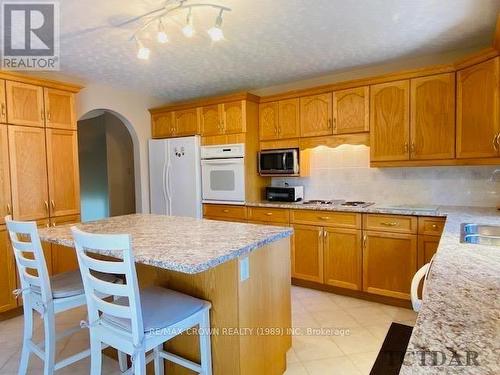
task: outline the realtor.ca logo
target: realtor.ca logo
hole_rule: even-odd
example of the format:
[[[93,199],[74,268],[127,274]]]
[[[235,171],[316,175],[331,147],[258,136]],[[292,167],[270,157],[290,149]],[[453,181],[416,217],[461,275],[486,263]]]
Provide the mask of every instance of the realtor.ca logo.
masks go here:
[[[59,70],[59,3],[54,1],[2,1],[2,35],[1,42],[2,46],[1,67],[7,70]]]

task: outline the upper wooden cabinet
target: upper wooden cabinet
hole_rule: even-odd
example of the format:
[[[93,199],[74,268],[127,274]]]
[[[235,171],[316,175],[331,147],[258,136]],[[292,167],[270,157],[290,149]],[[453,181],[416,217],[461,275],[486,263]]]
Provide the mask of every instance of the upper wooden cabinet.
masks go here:
[[[259,120],[260,140],[271,140],[295,138],[299,137],[300,133],[300,103],[299,99],[290,99],[277,102],[272,102],[260,104],[259,109]]]
[[[272,140],[279,139],[279,133],[278,135],[279,125],[279,102],[270,102],[268,103],[263,103],[259,105],[259,132],[260,140]]]
[[[178,111],[174,112],[175,124],[175,134],[181,136],[190,135],[194,135],[199,133],[199,120],[198,111],[195,107],[191,109]]]
[[[448,73],[443,74],[411,79],[411,113],[410,126],[411,134],[410,155],[411,159],[419,160],[432,159],[451,159],[455,157],[455,73]]]
[[[50,203],[50,216],[77,215],[80,211],[79,170],[78,165],[78,145],[76,132],[56,129],[47,129],[46,137],[47,143],[47,158],[48,180]]]
[[[44,88],[45,115],[46,125],[47,127],[61,129],[76,130],[76,122],[74,110],[75,106],[74,101],[74,94],[70,92],[48,88]]]
[[[0,80],[0,123],[6,123],[7,121],[7,106],[6,99],[5,84],[5,80]]]
[[[152,138],[160,138],[171,137],[175,136],[175,131],[174,114],[175,113],[171,112],[156,114],[152,116]]]
[[[361,87],[333,92],[333,134],[341,134],[365,132],[369,131],[369,87]]]
[[[4,217],[11,214],[12,201],[11,200],[10,175],[9,166],[9,154],[8,141],[7,126],[0,124],[0,225],[4,223]]]
[[[303,97],[300,98],[300,135],[303,137],[328,135],[332,134],[332,96],[331,92],[326,94],[322,94]]]
[[[474,158],[499,157],[500,111],[500,56],[457,72],[457,130],[456,149],[458,158]]]
[[[45,138],[45,129],[41,128],[21,126],[8,126],[9,147],[13,213],[14,220],[33,220],[45,218],[49,216],[46,149]]]
[[[7,115],[8,123],[18,125],[44,127],[45,114],[44,107],[44,95],[42,87],[18,82],[6,81]]]
[[[371,155],[371,161],[378,161],[409,160],[409,81],[406,80],[387,83],[371,86],[370,97],[370,115],[371,131],[370,135]]]
[[[226,103],[222,104],[222,116],[224,127],[224,133],[229,134],[242,133],[246,131],[245,108],[245,101],[236,101],[234,102]]]
[[[221,110],[220,105],[217,104],[209,106],[203,107],[200,110],[200,119],[201,133],[203,136],[207,136],[220,135],[224,133],[224,129],[222,120],[221,115]]]

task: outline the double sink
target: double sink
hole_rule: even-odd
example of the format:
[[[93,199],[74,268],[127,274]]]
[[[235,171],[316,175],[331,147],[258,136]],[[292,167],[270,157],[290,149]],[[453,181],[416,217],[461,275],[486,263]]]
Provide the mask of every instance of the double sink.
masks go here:
[[[488,225],[484,225],[472,223],[462,223],[461,226],[461,236],[460,241],[463,243],[477,244],[484,245],[500,246],[500,226]]]

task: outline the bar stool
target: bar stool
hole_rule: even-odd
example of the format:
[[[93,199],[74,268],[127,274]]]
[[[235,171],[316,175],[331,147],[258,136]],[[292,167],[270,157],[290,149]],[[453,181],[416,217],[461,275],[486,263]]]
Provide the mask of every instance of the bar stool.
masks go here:
[[[99,375],[101,371],[102,354],[101,349],[102,342],[132,356],[132,367],[126,372],[141,375],[146,373],[146,364],[154,360],[155,375],[164,375],[164,360],[168,360],[201,374],[212,375],[209,311],[211,307],[211,303],[168,289],[155,287],[139,290],[135,265],[129,235],[110,235],[85,233],[73,226],[72,229],[87,300],[91,346],[91,375]],[[172,338],[198,325],[201,363],[199,364],[163,350],[163,344]],[[95,277],[90,271],[104,272],[119,275],[125,275],[125,283],[121,285],[113,284]],[[122,261],[109,261],[99,260],[89,256],[86,251],[94,250],[106,250]],[[98,293],[104,291],[118,297],[113,303],[107,302],[100,298]],[[153,350],[147,357],[145,353]]]
[[[23,344],[18,375],[26,374],[31,352],[38,356],[44,363],[44,375],[51,375],[55,371],[72,364],[90,355],[90,348],[55,363],[56,341],[77,332],[81,329],[80,324],[56,335],[55,326],[55,314],[87,304],[81,276],[79,271],[61,273],[52,277],[49,277],[43,251],[35,222],[26,222],[12,221],[9,215],[5,219],[15,257],[21,284],[21,288],[13,292],[18,296],[23,295],[24,326]],[[44,343],[40,345],[33,342],[33,311],[39,312],[44,323]],[[100,277],[111,283],[122,281],[112,275],[100,274]],[[120,369],[126,369],[126,357],[123,353],[119,356],[120,364]]]
[[[432,264],[434,259],[434,255],[430,262],[421,267],[417,272],[412,279],[411,286],[411,291],[410,296],[413,310],[418,313],[421,308],[423,300],[423,296],[425,292],[426,281]],[[423,279],[422,292],[422,296],[420,299],[418,294],[419,292],[419,286]]]

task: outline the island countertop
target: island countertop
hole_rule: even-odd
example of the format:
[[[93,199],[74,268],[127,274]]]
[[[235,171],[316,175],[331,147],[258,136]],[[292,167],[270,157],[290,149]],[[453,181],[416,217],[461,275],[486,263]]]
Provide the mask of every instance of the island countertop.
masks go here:
[[[41,241],[43,241],[74,248],[70,227],[74,225],[84,231],[92,233],[113,234],[131,234],[132,249],[136,262],[164,269],[190,274],[200,273],[228,261],[241,256],[272,242],[291,236],[294,231],[290,228],[218,221],[191,218],[146,214],[133,214],[84,223],[63,225],[39,230]],[[116,256],[113,252],[102,250],[98,254],[110,256]]]

